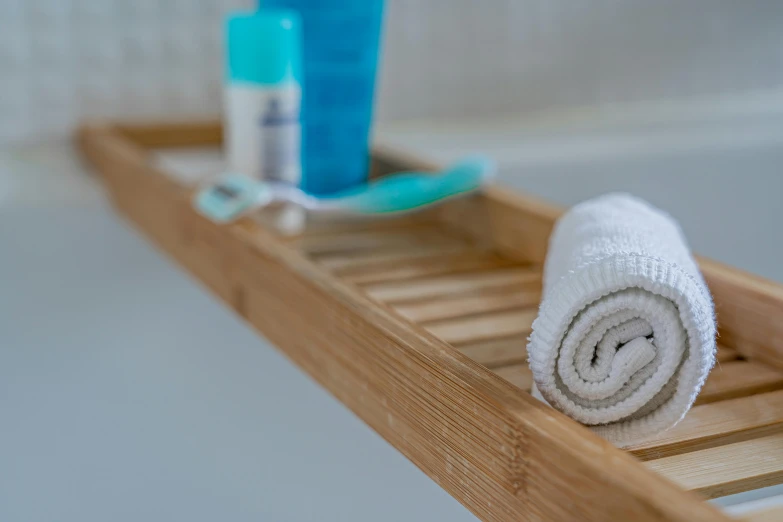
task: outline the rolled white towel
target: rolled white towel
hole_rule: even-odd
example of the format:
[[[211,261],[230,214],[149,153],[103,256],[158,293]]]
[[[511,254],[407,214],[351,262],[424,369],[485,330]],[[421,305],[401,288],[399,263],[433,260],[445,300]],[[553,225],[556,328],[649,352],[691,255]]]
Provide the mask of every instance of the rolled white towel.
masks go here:
[[[710,294],[677,224],[668,215],[637,198],[621,194],[610,194],[576,205],[559,220],[552,235],[545,265],[543,299],[528,345],[529,360],[535,383],[532,393],[619,446],[637,443],[677,424],[692,405],[714,363],[716,327]]]

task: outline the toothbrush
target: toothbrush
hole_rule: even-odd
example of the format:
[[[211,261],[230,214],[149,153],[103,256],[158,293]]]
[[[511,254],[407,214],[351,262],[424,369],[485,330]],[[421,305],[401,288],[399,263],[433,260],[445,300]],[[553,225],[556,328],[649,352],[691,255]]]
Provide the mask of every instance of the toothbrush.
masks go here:
[[[320,197],[313,196],[290,184],[259,181],[239,173],[225,173],[196,194],[193,204],[198,211],[213,221],[223,223],[232,221],[251,211],[259,209],[276,202],[294,203],[313,213],[340,216],[394,216],[423,209],[478,190],[492,179],[495,173],[494,162],[484,157],[471,157],[458,162],[438,173],[420,172],[404,172],[390,175],[355,188]]]

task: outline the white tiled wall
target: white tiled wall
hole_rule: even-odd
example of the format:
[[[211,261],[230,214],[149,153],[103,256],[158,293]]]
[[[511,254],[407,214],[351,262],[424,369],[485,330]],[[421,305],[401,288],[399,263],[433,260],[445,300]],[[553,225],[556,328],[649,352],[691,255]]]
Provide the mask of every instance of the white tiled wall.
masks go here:
[[[386,41],[378,114],[383,119],[524,112],[564,106],[641,100],[781,87],[783,80],[783,2],[764,0],[655,0],[387,0]],[[79,119],[90,116],[168,116],[216,113],[220,108],[221,17],[226,10],[253,7],[255,0],[0,0],[0,142],[66,133]]]
[[[437,116],[536,111],[556,107],[733,93],[749,89],[769,89],[783,86],[783,2],[763,0],[528,0],[389,0],[387,41],[381,111],[384,117],[415,118],[422,114]]]
[[[254,6],[254,0],[0,0],[0,142],[65,133],[80,119],[93,116],[171,116],[215,113],[220,107],[220,67],[222,51],[221,28],[223,11]]]

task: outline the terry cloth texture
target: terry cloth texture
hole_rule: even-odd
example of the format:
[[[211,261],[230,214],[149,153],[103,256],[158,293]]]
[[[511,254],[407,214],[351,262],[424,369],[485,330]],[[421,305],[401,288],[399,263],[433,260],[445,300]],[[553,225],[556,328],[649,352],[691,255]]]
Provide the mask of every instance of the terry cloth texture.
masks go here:
[[[528,345],[529,361],[535,382],[533,394],[621,447],[640,442],[678,423],[692,405],[715,361],[716,331],[712,298],[676,222],[668,215],[637,198],[621,194],[610,194],[577,205],[559,220],[552,235],[545,265],[543,299]]]

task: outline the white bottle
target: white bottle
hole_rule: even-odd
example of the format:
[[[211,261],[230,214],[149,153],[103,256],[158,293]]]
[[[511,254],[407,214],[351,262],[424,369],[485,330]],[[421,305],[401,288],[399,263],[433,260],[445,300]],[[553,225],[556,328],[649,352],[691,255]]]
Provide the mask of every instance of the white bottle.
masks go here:
[[[300,185],[302,173],[301,158],[301,107],[302,103],[301,74],[301,24],[297,13],[289,10],[263,10],[250,14],[243,13],[229,16],[227,23],[227,74],[224,92],[224,138],[227,164],[231,170],[249,175],[257,179]],[[282,211],[278,225],[290,232],[301,227],[304,221],[304,210],[290,206]]]
[[[229,168],[261,180],[279,181],[299,185],[301,181],[301,90],[298,85],[290,85],[279,88],[237,83],[227,85],[225,91],[225,142]]]

